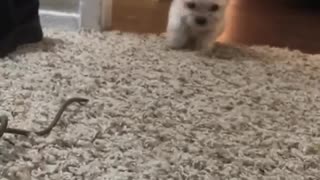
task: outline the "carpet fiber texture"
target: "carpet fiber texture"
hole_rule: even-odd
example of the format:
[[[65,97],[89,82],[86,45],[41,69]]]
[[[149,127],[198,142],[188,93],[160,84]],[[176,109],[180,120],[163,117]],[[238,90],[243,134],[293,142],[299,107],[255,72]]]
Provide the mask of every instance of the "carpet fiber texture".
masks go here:
[[[9,116],[9,127],[37,130],[48,125],[63,102],[69,97],[85,97],[91,101],[84,106],[72,105],[64,114],[61,121],[49,136],[42,137],[32,136],[28,138],[6,134],[0,141],[0,179],[29,180],[31,176],[38,180],[196,180],[313,180],[320,179],[320,55],[310,55],[290,50],[267,47],[232,47],[228,45],[219,45],[212,58],[202,57],[193,52],[167,50],[163,37],[152,35],[139,35],[116,32],[99,33],[95,32],[58,32],[46,28],[44,41],[37,44],[21,47],[17,52],[0,61],[0,113]]]

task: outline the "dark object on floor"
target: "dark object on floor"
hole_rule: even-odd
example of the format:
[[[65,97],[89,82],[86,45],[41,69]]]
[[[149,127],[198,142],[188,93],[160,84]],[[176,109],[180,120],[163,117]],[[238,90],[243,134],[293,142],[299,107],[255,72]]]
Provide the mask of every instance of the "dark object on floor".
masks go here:
[[[0,0],[0,23],[1,27],[0,32],[0,58],[5,56],[14,51],[15,51],[18,46],[29,43],[33,43],[41,41],[43,37],[43,34],[40,22],[39,13],[39,0]]]
[[[60,119],[63,113],[69,105],[70,105],[76,102],[81,104],[86,103],[90,100],[82,98],[80,98],[74,97],[76,98],[72,98],[66,101],[59,110],[54,119],[50,124],[48,127],[43,130],[35,132],[34,133],[39,136],[42,136],[50,134],[51,131],[56,125]],[[25,136],[29,136],[32,132],[30,131],[19,129],[13,128],[9,128],[8,125],[8,117],[6,116],[0,116],[0,138],[2,137],[4,133],[16,134]]]

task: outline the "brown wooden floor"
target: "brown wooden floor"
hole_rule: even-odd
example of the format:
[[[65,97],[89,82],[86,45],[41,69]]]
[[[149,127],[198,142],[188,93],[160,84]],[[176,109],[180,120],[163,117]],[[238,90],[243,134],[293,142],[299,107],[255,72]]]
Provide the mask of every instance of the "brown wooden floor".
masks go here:
[[[298,49],[310,53],[320,53],[320,8],[310,9],[299,6],[294,6],[293,1],[309,1],[307,0],[232,0],[227,13],[227,26],[225,31],[220,40],[229,43],[239,43],[251,45],[256,44],[270,45],[284,47],[288,47],[292,49]],[[146,33],[160,33],[164,32],[167,20],[168,10],[170,2],[169,0],[161,0],[158,2],[155,0],[141,0],[137,1],[131,0],[115,0],[113,14],[113,29],[129,32]]]

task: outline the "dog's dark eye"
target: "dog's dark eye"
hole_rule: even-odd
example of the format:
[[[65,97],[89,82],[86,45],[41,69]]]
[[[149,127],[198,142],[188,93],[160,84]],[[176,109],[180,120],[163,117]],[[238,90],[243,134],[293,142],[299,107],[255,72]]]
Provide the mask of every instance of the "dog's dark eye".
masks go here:
[[[187,2],[186,5],[189,9],[195,9],[196,5],[195,3],[191,2]]]
[[[215,4],[211,5],[211,6],[209,10],[213,12],[217,11],[219,9],[219,5]]]

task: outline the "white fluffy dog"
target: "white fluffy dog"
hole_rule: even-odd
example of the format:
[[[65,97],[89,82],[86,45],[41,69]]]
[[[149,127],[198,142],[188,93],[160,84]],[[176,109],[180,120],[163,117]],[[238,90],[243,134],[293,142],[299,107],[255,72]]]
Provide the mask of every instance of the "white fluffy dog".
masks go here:
[[[169,12],[169,16],[166,35],[168,46],[173,49],[178,49],[189,48],[197,50],[207,53],[211,52],[214,47],[216,40],[222,33],[224,29],[225,15],[226,8],[228,4],[229,0],[173,0]]]

